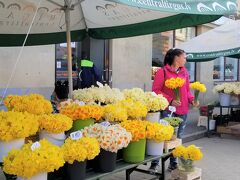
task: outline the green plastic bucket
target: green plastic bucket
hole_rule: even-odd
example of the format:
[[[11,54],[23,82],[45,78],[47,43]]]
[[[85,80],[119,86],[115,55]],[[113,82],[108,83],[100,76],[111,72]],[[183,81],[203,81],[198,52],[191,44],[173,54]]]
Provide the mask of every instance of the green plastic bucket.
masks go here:
[[[94,119],[90,118],[90,119],[81,120],[77,120],[73,121],[73,125],[71,130],[72,132],[77,131],[83,129],[85,129],[83,128],[94,124]]]
[[[128,148],[123,149],[123,160],[130,163],[135,163],[142,162],[144,160],[145,156],[146,143],[146,139],[142,139],[136,142],[130,142],[128,146],[126,147]]]

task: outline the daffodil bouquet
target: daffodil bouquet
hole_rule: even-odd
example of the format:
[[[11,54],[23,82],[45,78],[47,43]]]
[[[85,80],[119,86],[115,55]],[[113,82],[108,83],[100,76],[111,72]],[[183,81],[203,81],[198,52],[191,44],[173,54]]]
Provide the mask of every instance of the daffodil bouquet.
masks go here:
[[[158,95],[152,92],[145,92],[145,101],[144,103],[146,104],[148,112],[156,112],[161,110],[165,110],[168,106],[169,104],[167,100],[163,95],[159,94]]]
[[[100,152],[100,148],[99,143],[96,138],[84,137],[81,138],[77,140],[74,140],[69,137],[69,138],[66,139],[65,142],[62,147],[63,152],[65,161],[71,164],[75,161],[82,162],[86,160],[91,160],[95,158]]]
[[[147,106],[143,103],[139,101],[134,101],[131,99],[126,99],[128,100],[119,101],[121,102],[117,103],[119,106],[123,106],[127,110],[128,118],[133,119],[140,119],[144,117],[146,117],[148,110],[147,111]]]
[[[134,101],[139,101],[143,103],[144,101],[145,103],[145,95],[144,91],[140,88],[133,88],[131,89],[124,89],[123,92],[125,99],[130,99]]]
[[[166,80],[165,82],[165,86],[168,88],[173,90],[174,91],[175,99],[178,101],[180,101],[180,88],[184,85],[185,81],[185,79],[177,77],[178,78],[171,78]]]
[[[50,133],[56,133],[54,134],[63,133],[64,131],[68,131],[72,126],[72,122],[73,123],[72,119],[65,115],[59,114],[51,114],[49,115],[43,115],[39,117],[39,121],[40,127],[41,129],[45,130]]]
[[[166,141],[171,139],[174,131],[173,127],[169,125],[163,125],[159,123],[155,122],[156,123],[148,122],[146,128],[146,138],[152,140],[156,141],[157,142],[161,142]]]
[[[147,121],[135,120],[129,120],[122,122],[120,125],[124,128],[129,132],[131,132],[132,136],[132,141],[135,142],[133,141],[138,141],[142,139],[145,139],[146,137],[146,131]]]
[[[26,112],[20,112],[10,111],[6,112],[2,111],[0,113],[0,140],[4,141],[8,141],[20,138],[24,138],[34,134],[38,131],[39,125],[37,116],[34,115]]]
[[[172,152],[174,157],[184,158],[182,159],[187,160],[197,161],[202,159],[203,155],[200,149],[194,145],[191,145],[186,147],[181,145],[181,146],[176,147]]]
[[[118,124],[114,125],[106,126],[104,126],[100,124],[95,124],[95,125],[83,128],[85,129],[83,130],[82,131],[84,136],[95,137],[96,137],[99,143],[100,143],[100,147],[105,150],[108,151],[117,153],[117,151],[123,148],[127,147],[130,142],[132,138],[132,137],[131,133],[126,131],[126,129],[125,129]]]
[[[190,88],[194,90],[194,102],[197,102],[198,100],[199,93],[202,92],[202,93],[206,92],[206,86],[203,84],[197,81],[195,82],[190,84]]]
[[[44,139],[40,141],[39,142],[39,146],[33,149],[32,147],[33,143],[32,142],[24,145],[20,150],[15,150],[15,149],[9,152],[8,156],[4,158],[3,165],[3,171],[8,174],[16,175],[20,177],[26,178],[30,178],[38,174],[38,173],[47,172],[53,172],[53,171],[58,169],[64,165],[65,161],[64,162],[63,152],[60,147],[54,145],[48,142],[48,141]]]
[[[127,120],[128,116],[127,111],[127,109],[122,106],[118,104],[111,104],[104,106],[104,111],[103,115],[104,119],[110,122],[115,122],[113,121],[120,122]]]
[[[64,107],[60,110],[60,113],[69,117],[73,119],[71,120],[85,120],[91,118],[95,119],[96,120],[100,120],[103,115],[103,107],[96,105],[83,105],[83,106],[76,104],[71,104]]]
[[[25,95],[21,96],[15,95],[10,95],[6,97],[4,101],[4,105],[9,109],[7,110],[12,110],[22,112],[30,112],[28,113],[39,115],[44,114],[48,114],[52,113],[53,109],[50,101],[46,100],[43,95],[37,94],[31,94],[29,95]]]

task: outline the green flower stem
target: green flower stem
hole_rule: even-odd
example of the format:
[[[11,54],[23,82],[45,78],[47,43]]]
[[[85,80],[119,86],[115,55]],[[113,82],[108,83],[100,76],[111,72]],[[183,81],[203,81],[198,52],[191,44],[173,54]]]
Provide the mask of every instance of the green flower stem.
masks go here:
[[[198,90],[194,90],[194,102],[196,103],[198,101],[199,91]]]
[[[174,89],[175,100],[176,99],[178,101],[180,101],[180,89],[178,88],[176,89]]]

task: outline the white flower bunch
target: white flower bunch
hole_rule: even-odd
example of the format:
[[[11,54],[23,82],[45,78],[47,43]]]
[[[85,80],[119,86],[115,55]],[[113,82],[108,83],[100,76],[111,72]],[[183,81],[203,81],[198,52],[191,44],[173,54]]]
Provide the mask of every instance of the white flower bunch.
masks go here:
[[[213,90],[215,91],[213,92],[223,93],[230,94],[234,94],[239,95],[240,93],[240,82],[235,82],[233,83],[226,83],[220,84],[215,86]]]
[[[101,103],[108,104],[112,104],[122,100],[124,100],[124,96],[119,89],[114,88],[112,89],[107,85],[102,86],[104,87],[96,87],[92,86],[91,88],[79,89],[74,91],[73,94],[74,99],[76,99],[85,102],[86,104]]]

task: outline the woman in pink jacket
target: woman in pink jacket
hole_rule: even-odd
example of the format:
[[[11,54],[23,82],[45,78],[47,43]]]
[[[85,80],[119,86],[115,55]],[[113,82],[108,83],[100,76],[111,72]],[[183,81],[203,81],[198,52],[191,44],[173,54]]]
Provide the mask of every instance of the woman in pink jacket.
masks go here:
[[[193,104],[194,106],[198,106],[198,103],[194,103],[194,98],[190,91],[190,89],[189,74],[187,70],[184,66],[186,62],[186,55],[184,51],[180,49],[170,49],[166,54],[164,60],[164,67],[158,70],[155,77],[153,84],[152,90],[157,94],[162,94],[168,100],[170,105],[176,107],[176,111],[173,115],[177,117],[179,117],[183,119],[183,121],[180,125],[178,131],[178,138],[182,138],[185,126],[186,126],[187,115],[189,110],[189,104]],[[185,79],[185,83],[184,84],[180,89],[180,101],[175,100],[175,98],[173,90],[166,87],[165,84],[166,79],[174,78],[178,77]],[[175,158],[170,158],[170,164],[168,168],[170,171],[176,169],[177,167],[177,162]],[[155,171],[157,170],[158,162],[160,161],[153,161],[151,165],[150,169]],[[169,113],[170,112],[166,110],[162,112],[162,117],[168,117]]]

